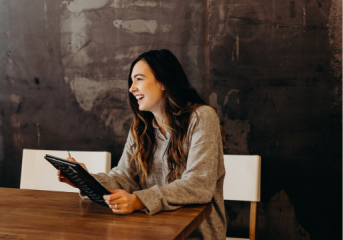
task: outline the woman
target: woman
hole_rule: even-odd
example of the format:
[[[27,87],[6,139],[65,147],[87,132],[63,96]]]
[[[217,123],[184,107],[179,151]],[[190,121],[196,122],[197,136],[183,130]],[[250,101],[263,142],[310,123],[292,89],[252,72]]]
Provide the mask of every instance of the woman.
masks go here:
[[[108,189],[111,189],[111,195],[104,195],[105,200],[114,213],[121,214],[128,214],[135,210],[141,210],[151,215],[161,211],[167,211],[174,210],[189,204],[204,204],[212,201],[213,207],[212,212],[189,237],[189,239],[225,239],[226,225],[223,195],[223,182],[225,174],[223,159],[222,132],[216,112],[212,107],[207,106],[190,85],[183,69],[176,57],[169,50],[154,50],[141,54],[131,65],[128,80],[130,106],[134,114],[134,118],[122,156],[117,166],[112,169],[109,174],[91,174]],[[68,180],[59,174],[59,180],[72,185]]]

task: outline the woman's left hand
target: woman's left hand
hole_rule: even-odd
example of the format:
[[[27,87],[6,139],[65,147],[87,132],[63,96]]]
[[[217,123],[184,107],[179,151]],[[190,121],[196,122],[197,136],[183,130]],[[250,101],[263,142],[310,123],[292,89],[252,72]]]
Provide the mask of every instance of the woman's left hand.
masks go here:
[[[104,195],[103,197],[106,203],[107,203],[114,213],[121,214],[127,214],[131,213],[135,210],[140,210],[144,208],[145,207],[144,205],[135,194],[130,194],[124,190],[119,189],[121,190],[109,190],[112,194],[108,195]]]

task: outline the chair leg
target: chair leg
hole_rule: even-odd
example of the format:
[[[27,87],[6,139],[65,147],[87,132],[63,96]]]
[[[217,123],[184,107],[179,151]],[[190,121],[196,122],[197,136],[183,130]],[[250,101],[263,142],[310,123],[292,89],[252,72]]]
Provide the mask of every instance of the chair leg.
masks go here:
[[[250,219],[249,236],[249,240],[255,240],[256,238],[256,228],[257,212],[257,202],[251,202],[250,213]]]

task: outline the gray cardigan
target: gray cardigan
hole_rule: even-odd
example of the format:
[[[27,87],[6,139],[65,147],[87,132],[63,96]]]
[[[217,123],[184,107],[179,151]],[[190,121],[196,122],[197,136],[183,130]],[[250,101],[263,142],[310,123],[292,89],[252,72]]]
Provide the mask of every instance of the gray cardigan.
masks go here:
[[[130,164],[131,155],[130,148],[133,144],[133,140],[130,133],[129,135],[124,150],[117,167],[114,167],[108,174],[102,173],[96,174],[92,174],[102,185],[108,189],[123,189],[130,193],[134,193],[146,207],[143,211],[150,215],[156,214],[161,211],[169,211],[177,209],[184,205],[195,204],[204,204],[212,201],[213,206],[211,213],[187,239],[215,239],[213,240],[225,239],[226,231],[226,224],[223,194],[223,183],[225,172],[223,158],[223,149],[221,137],[219,120],[215,111],[210,106],[201,106],[196,111],[198,118],[198,125],[196,126],[197,119],[196,114],[192,113],[188,131],[194,131],[189,137],[189,143],[186,148],[188,152],[188,156],[186,169],[183,173],[181,179],[176,180],[171,183],[166,182],[166,177],[168,173],[168,165],[164,154],[171,136],[167,133],[167,139],[163,136],[158,127],[154,125],[156,132],[156,149],[150,174],[144,183],[140,185],[137,178],[132,177],[137,168],[133,160]]]

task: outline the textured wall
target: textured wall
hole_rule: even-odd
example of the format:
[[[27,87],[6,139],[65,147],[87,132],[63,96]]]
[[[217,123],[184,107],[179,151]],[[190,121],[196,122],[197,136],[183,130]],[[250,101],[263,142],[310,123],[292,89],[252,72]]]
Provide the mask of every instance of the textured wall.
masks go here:
[[[224,0],[222,1],[209,1],[209,14],[210,90],[210,103],[220,109],[219,114],[224,124],[228,141],[226,153],[241,153],[258,154],[262,156],[262,203],[259,210],[259,229],[261,239],[341,239],[341,205],[342,117],[341,113],[342,67],[341,63],[342,25],[342,1],[310,1],[250,0],[244,1]],[[248,219],[240,212],[249,209],[238,204],[234,205],[227,203],[231,218],[228,224],[232,226],[234,231],[248,225]]]
[[[0,0],[0,187],[19,187],[22,152],[22,148],[77,150],[104,150],[112,153],[112,166],[117,164],[128,132],[131,116],[126,100],[126,80],[130,62],[140,53],[152,49],[166,48],[174,52],[181,62],[192,83],[206,101],[216,107],[227,137],[226,154],[259,154],[262,158],[262,200],[259,206],[259,239],[341,239],[342,185],[341,180],[342,138],[342,1],[337,1],[223,0],[160,1],[156,0],[73,0],[66,1],[48,0]],[[226,202],[229,234],[237,236],[247,236],[249,204],[241,202]]]
[[[174,52],[183,64],[193,84],[203,96],[205,80],[205,53],[206,3],[199,1],[183,1],[163,3],[156,1],[49,1],[37,0],[28,2],[14,0],[1,2],[1,62],[1,106],[2,152],[0,166],[0,186],[19,187],[22,148],[89,150],[107,150],[113,154],[113,166],[118,161],[129,130],[131,114],[126,102],[127,74],[131,61],[141,53],[148,50],[166,48]]]

